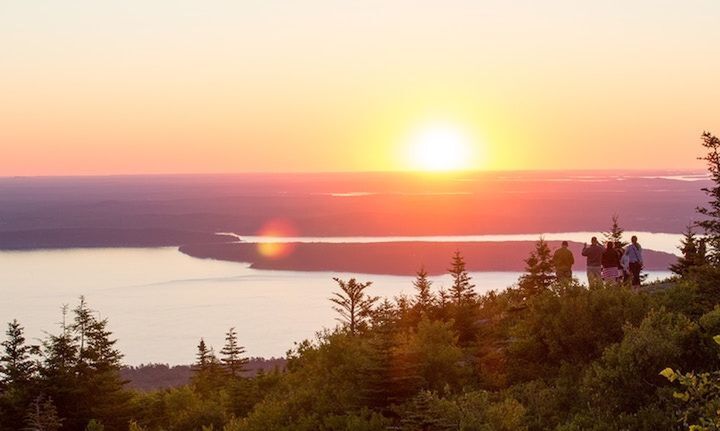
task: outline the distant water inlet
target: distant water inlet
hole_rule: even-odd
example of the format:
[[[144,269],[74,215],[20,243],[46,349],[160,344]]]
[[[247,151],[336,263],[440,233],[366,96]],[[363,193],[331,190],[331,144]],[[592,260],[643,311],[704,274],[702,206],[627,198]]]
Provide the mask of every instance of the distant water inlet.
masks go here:
[[[217,349],[222,347],[224,332],[236,326],[241,342],[252,356],[283,356],[293,343],[311,337],[323,327],[333,327],[336,323],[328,298],[336,287],[331,277],[351,278],[373,282],[369,294],[390,297],[413,293],[411,276],[372,275],[342,272],[306,272],[251,269],[247,264],[189,257],[172,248],[97,248],[23,251],[0,251],[0,285],[4,291],[0,298],[0,324],[16,318],[27,328],[27,339],[34,343],[46,331],[57,333],[61,305],[75,305],[80,295],[85,295],[91,307],[107,318],[128,364],[155,362],[186,365],[194,360],[195,347],[201,337]],[[472,272],[478,292],[504,288],[514,283],[521,273],[515,272]],[[446,275],[431,277],[434,289],[450,286],[450,277]],[[651,272],[650,279],[668,276],[668,272]]]
[[[218,234],[232,236],[241,242],[264,244],[291,243],[326,243],[330,244],[355,243],[417,242],[440,242],[444,243],[461,242],[496,242],[535,241],[541,237],[549,241],[559,241],[566,240],[580,243],[589,242],[591,237],[595,236],[602,241],[604,234],[597,232],[534,233],[524,234],[459,235],[425,236],[358,236],[318,237],[298,236],[282,234],[272,234],[248,236],[229,232],[219,232]],[[683,235],[674,233],[634,232],[626,232],[624,236],[628,242],[632,235],[637,235],[641,244],[644,248],[679,255],[679,243]]]

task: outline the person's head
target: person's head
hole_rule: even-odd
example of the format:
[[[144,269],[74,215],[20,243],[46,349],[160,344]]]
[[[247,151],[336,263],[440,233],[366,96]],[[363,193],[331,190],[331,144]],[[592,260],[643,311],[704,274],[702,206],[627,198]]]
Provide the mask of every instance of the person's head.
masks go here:
[[[591,240],[591,244],[595,245],[599,244],[598,243],[597,237],[592,237]]]
[[[614,243],[612,241],[608,241],[606,245],[607,250],[610,250],[614,248]]]
[[[567,248],[569,246],[568,241],[562,241],[561,245],[563,248]]]
[[[638,239],[637,236],[633,235],[631,238],[631,242],[634,244],[637,244]]]

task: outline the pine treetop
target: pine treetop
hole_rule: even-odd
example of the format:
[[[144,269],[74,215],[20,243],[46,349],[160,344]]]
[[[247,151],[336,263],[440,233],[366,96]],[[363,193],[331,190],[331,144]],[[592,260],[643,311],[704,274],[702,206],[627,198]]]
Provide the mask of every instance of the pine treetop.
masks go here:
[[[623,248],[629,244],[625,241],[623,241],[623,235],[625,231],[619,224],[619,215],[615,214],[612,217],[612,222],[610,230],[608,232],[604,232],[603,235],[606,242],[610,241],[614,244],[619,242]]]
[[[203,370],[206,368],[210,360],[210,351],[206,345],[203,338],[201,338],[197,347],[196,359],[195,368],[196,371]]]
[[[463,305],[471,303],[478,296],[474,289],[475,285],[471,283],[471,278],[466,269],[466,265],[463,257],[459,251],[456,251],[453,256],[451,267],[452,268],[448,269],[453,281],[448,291],[449,294],[453,301],[457,305]]]
[[[30,380],[35,369],[35,365],[31,355],[35,349],[34,346],[26,345],[26,341],[24,335],[24,328],[19,324],[17,320],[8,323],[8,328],[6,332],[6,340],[0,344],[3,348],[0,358],[0,381],[4,384],[21,384]]]
[[[553,265],[551,251],[546,241],[541,237],[536,243],[534,249],[525,261],[526,265],[526,273],[521,276],[519,282],[520,288],[524,291],[526,296],[529,294],[547,289],[552,285],[556,278]]]
[[[224,369],[233,377],[238,377],[246,370],[245,367],[249,361],[248,359],[242,356],[245,352],[244,347],[240,346],[237,339],[237,333],[232,326],[226,334],[225,340],[226,342],[220,352],[221,357],[220,359],[224,366]]]
[[[700,238],[697,238],[692,225],[688,225],[685,231],[678,247],[681,252],[681,255],[676,262],[669,267],[670,271],[678,275],[683,276],[688,272],[691,267],[705,264],[706,254],[704,239]]]
[[[379,299],[379,297],[366,295],[365,291],[373,282],[358,282],[354,277],[347,281],[347,282],[338,278],[333,278],[340,288],[340,292],[333,292],[332,297],[328,299],[334,303],[333,309],[341,316],[336,319],[347,327],[351,334],[355,334],[367,325],[368,318],[372,315],[374,305]]]
[[[413,303],[417,307],[422,311],[427,311],[433,303],[435,299],[431,291],[432,282],[428,278],[428,274],[424,267],[422,267],[417,271],[415,280],[412,282],[416,292]]]

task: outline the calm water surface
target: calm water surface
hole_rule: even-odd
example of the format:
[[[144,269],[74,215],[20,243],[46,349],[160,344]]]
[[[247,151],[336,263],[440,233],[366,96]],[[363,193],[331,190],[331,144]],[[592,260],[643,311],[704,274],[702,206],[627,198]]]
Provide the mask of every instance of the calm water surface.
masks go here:
[[[61,319],[60,309],[63,304],[76,305],[79,295],[85,295],[91,306],[107,318],[128,364],[155,362],[181,364],[192,363],[198,339],[202,337],[217,350],[221,348],[225,331],[234,326],[249,356],[282,356],[297,341],[312,337],[318,329],[335,326],[334,314],[327,299],[335,287],[332,277],[351,277],[374,282],[370,294],[390,297],[412,292],[411,277],[321,272],[301,272],[254,270],[244,264],[191,258],[172,248],[102,248],[0,252],[0,321],[4,323],[16,317],[26,328],[28,340],[41,337],[44,331],[55,332]],[[510,272],[472,273],[479,292],[506,287],[516,281],[519,274]],[[432,277],[436,288],[449,285],[449,276]],[[650,278],[665,277],[668,273],[652,273]]]

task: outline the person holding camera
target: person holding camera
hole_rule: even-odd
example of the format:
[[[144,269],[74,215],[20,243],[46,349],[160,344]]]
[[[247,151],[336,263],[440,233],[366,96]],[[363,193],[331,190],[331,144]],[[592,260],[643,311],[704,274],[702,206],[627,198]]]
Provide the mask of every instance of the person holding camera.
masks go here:
[[[581,254],[586,257],[586,269],[588,281],[588,285],[590,285],[594,282],[601,280],[602,272],[602,257],[605,251],[604,247],[600,245],[596,237],[592,237],[590,246],[585,243]]]

